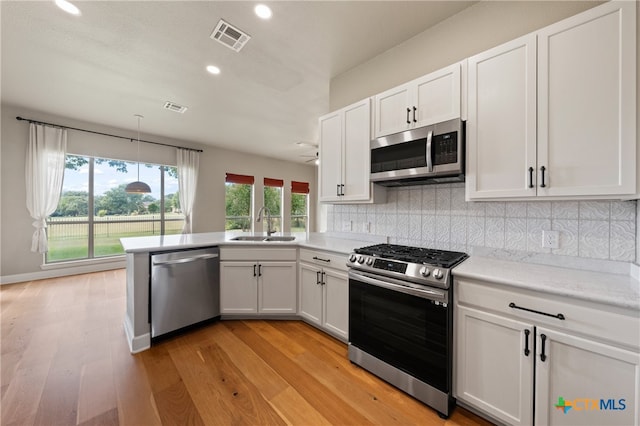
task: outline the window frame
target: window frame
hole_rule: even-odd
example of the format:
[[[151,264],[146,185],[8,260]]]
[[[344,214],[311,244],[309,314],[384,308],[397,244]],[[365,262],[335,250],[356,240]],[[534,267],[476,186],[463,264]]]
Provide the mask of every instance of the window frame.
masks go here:
[[[65,156],[65,163],[68,157],[80,157],[88,160],[87,199],[87,216],[86,220],[72,220],[68,221],[60,220],[52,220],[51,216],[47,217],[47,238],[50,239],[50,228],[55,225],[76,224],[86,225],[87,243],[87,255],[84,257],[80,257],[52,260],[49,259],[49,252],[43,253],[43,266],[53,266],[62,264],[75,262],[100,261],[107,261],[111,259],[124,257],[126,253],[100,255],[96,256],[96,230],[95,225],[101,223],[106,224],[123,222],[122,220],[108,221],[104,221],[96,220],[97,213],[95,210],[95,164],[97,159],[108,161],[120,161],[130,164],[137,164],[130,161],[79,154],[67,153]],[[149,164],[153,167],[157,167],[160,174],[160,231],[159,236],[166,235],[165,195],[165,175],[168,169],[176,166],[160,164],[142,163],[145,165]],[[149,220],[138,220],[138,222],[157,222],[157,219]]]

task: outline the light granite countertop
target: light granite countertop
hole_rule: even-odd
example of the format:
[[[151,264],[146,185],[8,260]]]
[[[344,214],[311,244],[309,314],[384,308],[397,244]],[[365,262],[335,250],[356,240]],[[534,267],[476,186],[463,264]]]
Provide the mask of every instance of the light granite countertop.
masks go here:
[[[640,311],[640,282],[629,275],[616,274],[590,271],[504,260],[488,257],[472,256],[453,269],[453,277],[476,279],[493,283],[591,301]]]
[[[291,246],[330,251],[347,255],[357,248],[372,244],[386,242],[386,237],[355,234],[353,239],[349,239],[337,237],[333,234],[323,233],[279,233],[275,235],[296,236],[294,241],[233,241],[233,238],[239,235],[248,236],[267,236],[263,233],[210,232],[212,233],[198,233],[143,237],[121,238],[121,243],[126,253],[139,253],[177,250],[210,246],[249,246],[276,247]]]

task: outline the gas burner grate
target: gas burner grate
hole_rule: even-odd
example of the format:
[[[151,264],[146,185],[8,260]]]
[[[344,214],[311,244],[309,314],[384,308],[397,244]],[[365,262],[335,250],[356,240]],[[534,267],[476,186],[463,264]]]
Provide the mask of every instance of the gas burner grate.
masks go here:
[[[466,258],[467,254],[460,252],[433,249],[389,244],[378,244],[361,248],[355,250],[355,253],[360,254],[412,263],[427,264],[446,268],[450,268]]]

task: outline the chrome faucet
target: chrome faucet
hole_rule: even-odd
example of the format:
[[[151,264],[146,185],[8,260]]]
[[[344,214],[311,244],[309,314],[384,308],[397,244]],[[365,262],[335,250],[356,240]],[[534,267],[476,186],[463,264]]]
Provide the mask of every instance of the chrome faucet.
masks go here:
[[[263,212],[266,212],[267,218],[267,235],[270,236],[277,231],[272,230],[271,227],[271,216],[269,210],[266,206],[264,206],[259,210],[258,214],[258,218],[257,216],[256,222],[260,222],[261,221],[263,216]]]

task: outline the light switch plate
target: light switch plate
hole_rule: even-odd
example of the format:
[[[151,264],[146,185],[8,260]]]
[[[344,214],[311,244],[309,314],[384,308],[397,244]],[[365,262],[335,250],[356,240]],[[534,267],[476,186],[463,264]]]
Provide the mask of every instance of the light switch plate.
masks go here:
[[[559,231],[546,230],[542,232],[542,248],[548,248],[555,249],[559,248]]]

